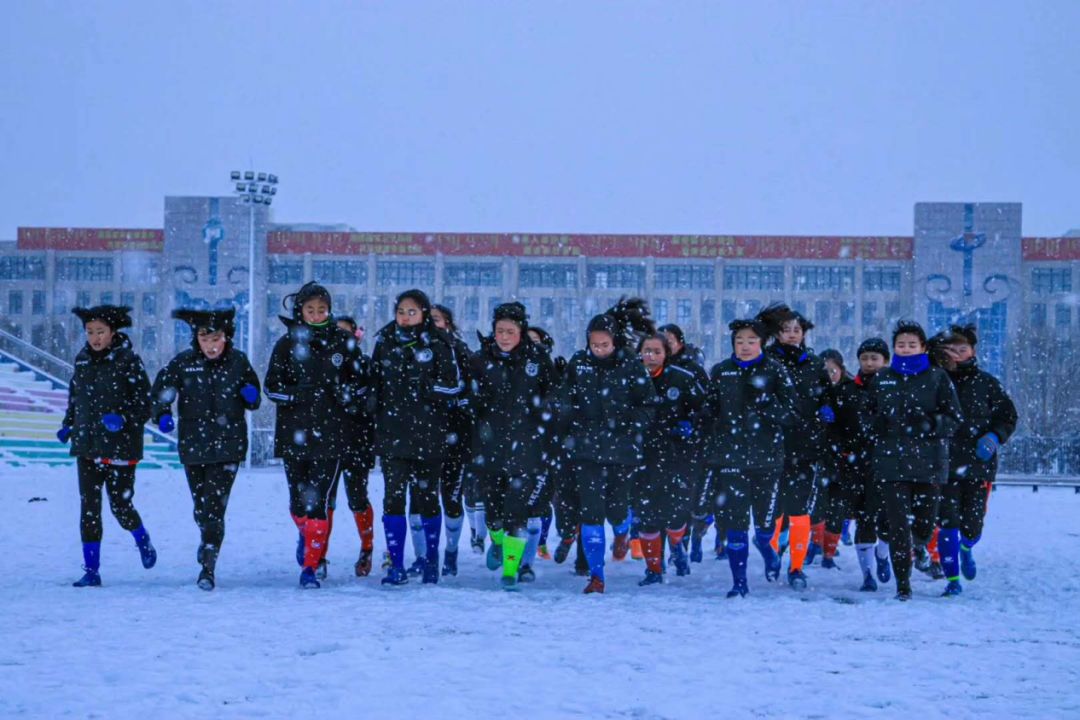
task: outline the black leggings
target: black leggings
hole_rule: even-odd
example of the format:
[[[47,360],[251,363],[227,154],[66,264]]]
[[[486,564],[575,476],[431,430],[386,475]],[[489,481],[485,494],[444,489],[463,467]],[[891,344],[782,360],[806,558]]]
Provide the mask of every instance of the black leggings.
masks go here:
[[[888,534],[888,524],[881,485],[874,482],[870,462],[853,464],[841,470],[841,481],[844,486],[846,500],[842,514],[831,516],[827,524],[827,531],[835,533],[841,532],[843,520],[849,517],[854,517],[856,524],[854,543],[859,544],[874,544],[878,539],[887,540]]]
[[[102,519],[102,488],[106,490],[113,515],[124,530],[133,531],[142,526],[142,521],[133,504],[135,473],[135,466],[128,466],[99,464],[89,458],[78,458],[77,463],[81,510],[80,530],[82,543],[100,542],[103,534]]]
[[[200,532],[202,546],[216,553],[221,547],[225,533],[225,515],[229,498],[238,468],[237,463],[220,463],[203,465],[185,465],[185,471],[193,502],[194,518]]]
[[[554,476],[556,492],[555,498],[556,520],[557,531],[561,538],[574,538],[577,534],[578,526],[581,521],[581,510],[580,499],[574,473],[574,468],[571,462],[563,456],[560,461],[552,465],[549,476]]]
[[[384,514],[390,516],[404,516],[406,512],[406,494],[408,493],[411,513],[423,517],[434,517],[440,515],[439,496],[439,484],[442,464],[442,460],[428,461],[389,458],[383,457],[381,462],[385,485],[384,504]]]
[[[629,508],[629,489],[633,469],[629,466],[600,464],[595,462],[588,461],[575,463],[573,473],[580,502],[580,522],[584,525],[602,525],[606,519],[611,525],[616,526],[625,522]]]
[[[547,478],[543,476],[511,476],[499,473],[484,475],[486,521],[493,530],[501,529],[511,534],[525,529],[530,512],[547,485]]]
[[[336,501],[340,481],[344,479],[348,506],[351,512],[358,513],[365,512],[370,505],[368,493],[369,465],[359,460],[349,459],[343,463],[338,477],[334,482],[329,498],[329,510],[336,510]]]
[[[926,545],[931,540],[937,521],[939,498],[939,487],[933,483],[888,482],[881,483],[889,525],[890,553],[896,577],[898,590],[910,590],[910,584],[913,544]]]
[[[991,483],[975,483],[951,479],[943,488],[940,512],[941,526],[945,528],[958,528],[965,539],[978,540],[982,533]]]
[[[685,458],[656,457],[648,458],[646,464],[635,472],[631,493],[635,514],[640,520],[638,532],[655,533],[668,529],[675,530],[686,526],[691,516],[694,487],[694,465]]]
[[[703,487],[696,501],[695,519],[702,520],[709,514],[713,514],[717,525],[717,532],[726,534],[727,530],[745,531],[751,527],[751,512],[754,528],[772,531],[775,519],[781,473],[781,468],[769,468],[747,469],[713,467],[707,473]]]
[[[342,463],[340,458],[327,456],[302,459],[285,458],[284,462],[290,497],[290,511],[293,516],[318,520],[327,520],[331,492],[339,475]]]
[[[811,514],[816,496],[815,479],[815,472],[813,463],[801,457],[786,455],[782,476],[779,484],[778,503],[777,508],[779,513],[788,517],[806,515]]]
[[[441,467],[439,483],[439,489],[442,501],[443,513],[449,518],[460,518],[464,512],[463,500],[464,478],[463,470],[465,466],[468,453],[465,448],[455,445],[450,447]],[[413,514],[425,514],[414,511]]]

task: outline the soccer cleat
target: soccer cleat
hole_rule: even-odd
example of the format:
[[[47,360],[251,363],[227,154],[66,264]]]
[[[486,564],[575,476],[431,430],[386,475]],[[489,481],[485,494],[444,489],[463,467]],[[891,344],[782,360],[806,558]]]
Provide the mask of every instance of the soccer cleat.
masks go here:
[[[148,534],[144,530],[142,534],[137,540],[137,547],[139,551],[142,565],[146,569],[150,569],[155,566],[157,559],[157,555],[156,550],[151,542]]]
[[[422,557],[418,557],[411,566],[407,569],[407,573],[411,576],[422,576],[426,570],[427,564],[426,558]]]
[[[913,549],[913,564],[915,568],[924,573],[929,574],[932,560],[926,547],[922,545],[916,545]]]
[[[616,534],[614,538],[612,546],[612,557],[613,561],[620,562],[625,560],[630,549],[630,543],[629,536],[625,534]]]
[[[878,585],[873,576],[868,570],[864,574],[863,583],[859,590],[863,592],[876,592],[878,588]]]
[[[203,568],[198,577],[197,582],[197,586],[204,591],[212,591],[215,587],[215,581],[213,572],[206,568]]]
[[[691,539],[691,547],[689,556],[690,562],[698,563],[702,562],[703,558],[702,540],[699,535],[695,534]]]
[[[912,592],[910,588],[900,588],[895,595],[895,599],[902,602],[910,601],[912,598]]]
[[[588,577],[590,574],[590,570],[589,566],[587,562],[582,560],[575,561],[575,566],[574,571],[576,576],[584,577]]]
[[[822,549],[820,545],[814,542],[810,542],[807,551],[804,564],[807,565],[812,565],[818,554],[821,553]]]
[[[672,553],[673,562],[676,568],[676,574],[680,577],[691,575],[691,570],[690,563],[685,550],[681,545],[676,545]]]
[[[556,563],[559,564],[565,562],[574,543],[575,539],[573,536],[569,538],[561,538],[559,543],[556,548],[553,558]]]
[[[821,564],[822,569],[839,569],[838,565],[836,564],[834,559],[830,557],[823,557]]]
[[[877,578],[880,583],[887,583],[891,580],[892,576],[890,561],[888,557],[875,556],[876,558],[876,570]]]
[[[715,547],[715,559],[719,561],[727,560],[727,550],[726,545],[721,543]]]
[[[317,589],[321,587],[321,585],[316,575],[315,570],[309,567],[304,567],[301,573],[299,583],[301,589]]]
[[[382,585],[400,586],[408,583],[409,579],[408,572],[404,569],[391,566],[388,570],[387,574],[381,581]]]
[[[516,591],[520,590],[519,586],[519,582],[517,578],[513,576],[509,576],[503,575],[500,579],[501,588],[505,591]]]
[[[547,560],[551,560],[552,556],[548,549],[546,543],[539,545],[537,555],[542,559]]]
[[[961,544],[960,557],[960,565],[962,574],[964,578],[970,581],[976,579],[977,569],[973,553],[971,548],[966,548]]]
[[[485,542],[484,538],[476,535],[474,530],[470,542],[473,553],[478,554],[483,554],[485,551]]]
[[[439,568],[437,562],[430,562],[425,564],[422,577],[422,584],[437,584],[439,580]]]
[[[85,569],[85,574],[71,585],[74,587],[101,587],[101,580],[99,572],[93,569]]]
[[[806,589],[807,585],[807,579],[804,573],[800,570],[795,570],[788,573],[788,583],[795,591],[802,591]]]
[[[731,590],[726,594],[726,598],[744,597],[749,593],[748,585],[745,579],[736,580]]]
[[[604,580],[596,576],[591,576],[589,582],[584,590],[584,594],[603,594],[605,590]]]
[[[929,569],[928,573],[932,579],[937,580],[945,579],[945,574],[940,562],[932,562]]]
[[[960,595],[962,592],[962,587],[959,580],[950,580],[948,583],[946,588],[942,594],[942,597],[954,597]]]
[[[360,554],[357,561],[354,566],[355,575],[358,577],[365,577],[369,575],[372,569],[372,550],[361,550]]]
[[[765,563],[765,577],[768,582],[772,582],[778,580],[781,570],[782,561],[781,556],[776,553],[768,543],[759,541],[758,535],[755,534],[752,541],[754,545],[762,556]]]
[[[486,565],[488,569],[493,571],[498,569],[502,564],[502,547],[498,543],[492,542],[487,551],[486,558]]]
[[[320,580],[326,580],[328,573],[328,563],[325,559],[321,559],[318,564],[316,568],[315,573],[316,577]]]
[[[535,582],[536,576],[530,565],[521,565],[519,569],[517,578],[519,583],[530,583]]]
[[[444,560],[442,574],[445,576],[456,576],[458,573],[458,567],[457,563],[458,559],[458,551],[444,550]]]
[[[650,570],[646,570],[644,578],[637,584],[642,587],[657,584],[663,584],[663,577],[661,573],[657,573]]]
[[[630,541],[630,555],[633,560],[643,560],[644,556],[640,539],[639,538],[635,538]]]

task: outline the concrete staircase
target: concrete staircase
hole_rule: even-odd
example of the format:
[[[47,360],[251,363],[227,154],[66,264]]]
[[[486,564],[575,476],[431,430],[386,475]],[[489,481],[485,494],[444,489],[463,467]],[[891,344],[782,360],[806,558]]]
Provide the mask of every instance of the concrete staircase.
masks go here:
[[[67,404],[67,384],[6,352],[0,351],[0,463],[17,467],[40,465],[72,465],[75,459],[69,455],[69,447],[56,439],[55,434],[61,425]],[[180,468],[175,442],[151,430],[146,428],[144,458],[139,468]]]

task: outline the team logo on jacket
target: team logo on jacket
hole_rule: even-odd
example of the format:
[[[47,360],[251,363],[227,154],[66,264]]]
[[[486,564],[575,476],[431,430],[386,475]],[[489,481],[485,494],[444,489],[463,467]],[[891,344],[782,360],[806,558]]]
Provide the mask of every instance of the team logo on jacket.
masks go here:
[[[331,358],[331,361],[334,367],[339,367],[342,365],[344,358],[341,353],[334,353]]]
[[[539,369],[538,364],[533,362],[526,363],[525,370],[526,374],[530,377],[537,377]]]
[[[667,391],[667,395],[668,399],[674,401],[678,399],[680,395],[680,390],[676,387],[670,387]]]
[[[433,359],[433,354],[431,350],[426,348],[424,348],[416,351],[415,356],[418,362],[425,363],[429,362]]]

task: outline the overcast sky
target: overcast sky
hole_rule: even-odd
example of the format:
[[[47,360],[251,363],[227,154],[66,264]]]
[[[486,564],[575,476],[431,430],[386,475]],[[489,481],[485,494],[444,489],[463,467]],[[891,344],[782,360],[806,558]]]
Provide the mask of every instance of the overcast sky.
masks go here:
[[[1023,201],[1025,234],[1055,235],[1080,225],[1080,2],[719,2],[232,2],[55,2],[16,0],[0,4],[0,239],[12,239],[17,226],[161,227],[164,195],[227,194],[229,169],[269,169],[283,178],[274,214],[282,222],[346,222],[362,230],[620,232],[770,234],[911,234],[915,201]]]

